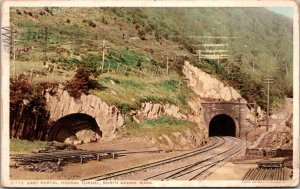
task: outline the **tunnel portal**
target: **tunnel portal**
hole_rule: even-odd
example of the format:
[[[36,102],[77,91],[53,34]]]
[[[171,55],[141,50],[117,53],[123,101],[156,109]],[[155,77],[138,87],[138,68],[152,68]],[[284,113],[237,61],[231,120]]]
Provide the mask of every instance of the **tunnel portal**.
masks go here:
[[[100,139],[102,134],[96,121],[94,118],[86,114],[78,113],[74,113],[76,114],[71,114],[63,117],[56,121],[53,126],[52,131],[50,134],[51,135],[50,140],[54,140],[60,142],[77,144],[79,143],[83,143],[94,142]]]
[[[225,114],[220,114],[213,117],[209,124],[209,136],[231,136],[235,137],[236,135],[236,126],[234,120],[229,116]]]

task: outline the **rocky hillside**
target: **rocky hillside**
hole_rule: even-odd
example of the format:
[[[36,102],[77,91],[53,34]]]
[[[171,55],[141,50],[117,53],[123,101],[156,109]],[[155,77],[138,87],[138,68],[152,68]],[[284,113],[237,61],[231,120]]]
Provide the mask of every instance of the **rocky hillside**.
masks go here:
[[[201,98],[212,98],[224,100],[235,100],[241,97],[249,102],[257,102],[264,110],[265,106],[266,93],[261,78],[267,73],[277,79],[276,85],[271,91],[271,101],[276,106],[285,95],[291,96],[292,87],[292,23],[289,19],[260,8],[123,8],[30,8],[20,7],[11,9],[11,28],[17,32],[17,47],[21,53],[17,52],[16,65],[17,74],[25,74],[29,79],[22,82],[29,86],[38,86],[46,82],[57,83],[72,87],[85,86],[78,94],[66,92],[62,99],[58,96],[47,95],[47,100],[55,101],[57,106],[50,108],[56,118],[64,115],[65,111],[80,107],[89,112],[91,108],[82,103],[93,101],[92,106],[104,104],[106,108],[102,112],[110,112],[114,120],[97,118],[97,122],[106,125],[104,130],[122,135],[138,136],[147,134],[151,142],[179,148],[187,143],[195,146],[204,144],[207,136],[207,129],[203,122],[201,108],[197,105]],[[223,44],[228,52],[229,58],[216,61],[206,59],[198,60],[197,50],[207,50],[202,44]],[[91,77],[101,88],[90,88],[79,80],[72,80],[78,67],[84,67],[92,73]],[[15,93],[18,99],[22,99],[19,90]],[[72,101],[72,108],[63,106]],[[183,64],[187,59],[191,63],[187,66]],[[80,97],[82,91],[88,92]],[[15,70],[11,69],[12,77]],[[45,99],[42,104],[46,103]]]

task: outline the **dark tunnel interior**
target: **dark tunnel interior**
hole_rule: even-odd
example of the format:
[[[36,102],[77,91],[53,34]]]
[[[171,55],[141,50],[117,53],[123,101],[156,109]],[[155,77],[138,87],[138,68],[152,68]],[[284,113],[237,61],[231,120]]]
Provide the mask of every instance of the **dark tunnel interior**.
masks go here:
[[[235,137],[236,133],[236,128],[234,120],[229,116],[224,114],[219,114],[221,115],[217,115],[210,121],[209,128],[209,136],[231,136]]]
[[[78,113],[74,114],[71,114],[63,117],[56,122],[53,126],[51,139],[59,142],[63,142],[68,138],[72,139],[73,140],[79,140],[83,137],[95,137],[92,135],[97,135],[101,137],[102,134],[94,118],[86,114]]]

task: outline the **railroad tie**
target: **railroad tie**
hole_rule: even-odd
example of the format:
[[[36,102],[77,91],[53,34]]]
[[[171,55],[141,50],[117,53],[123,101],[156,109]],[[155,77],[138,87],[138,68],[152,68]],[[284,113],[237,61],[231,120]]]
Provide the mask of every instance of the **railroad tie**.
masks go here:
[[[277,180],[281,180],[281,168],[278,168],[277,173]]]
[[[262,180],[267,180],[268,178],[269,172],[270,172],[269,168],[267,168],[264,170],[264,174]]]
[[[281,180],[284,180],[284,169],[282,167],[281,172]]]
[[[278,178],[277,176],[278,179],[276,180],[281,180],[281,168],[279,168],[278,171]]]
[[[266,174],[264,180],[270,180],[270,175],[272,171],[271,168],[267,168],[266,170]]]
[[[262,167],[260,176],[259,180],[263,180],[265,176],[266,172],[266,170],[267,169],[263,168]]]
[[[253,180],[261,180],[262,175],[263,173],[263,169],[261,168],[256,168],[257,172],[254,176]]]
[[[277,168],[273,168],[270,173],[269,178],[269,180],[274,180],[273,178],[273,174],[274,175],[276,170],[275,169]]]
[[[272,180],[273,180],[273,174],[275,173],[275,169],[273,168],[272,168],[269,173],[269,178],[267,179]]]
[[[275,168],[275,172],[273,176],[272,180],[277,180],[277,178],[278,168]]]
[[[276,180],[280,180],[280,174],[281,168],[278,168],[277,172],[277,176]]]
[[[249,174],[250,176],[253,170],[252,168],[248,170],[248,171],[243,178],[243,180],[247,180],[247,179],[249,176]]]
[[[284,167],[283,170],[283,180],[287,180],[287,171]]]
[[[265,169],[264,168],[260,168],[259,174],[258,175],[257,180],[263,180],[264,175],[265,173]]]
[[[251,171],[251,175],[250,173],[247,179],[248,180],[252,180],[253,176],[256,171],[255,167],[252,172]]]
[[[259,174],[259,169],[257,168],[255,169],[254,170],[252,174],[249,179],[250,180],[257,180],[258,172]]]
[[[269,172],[268,168],[266,169],[264,169],[262,179],[260,180],[265,180],[267,177],[268,172]]]

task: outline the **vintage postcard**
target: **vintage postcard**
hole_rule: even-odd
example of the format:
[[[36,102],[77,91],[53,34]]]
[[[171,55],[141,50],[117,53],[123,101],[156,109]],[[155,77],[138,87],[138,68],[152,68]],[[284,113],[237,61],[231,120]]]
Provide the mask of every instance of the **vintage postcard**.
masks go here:
[[[1,16],[1,186],[6,187],[290,187],[299,185],[299,9],[297,1],[239,0],[228,1],[168,0],[89,0],[56,0],[7,0],[2,2]]]

